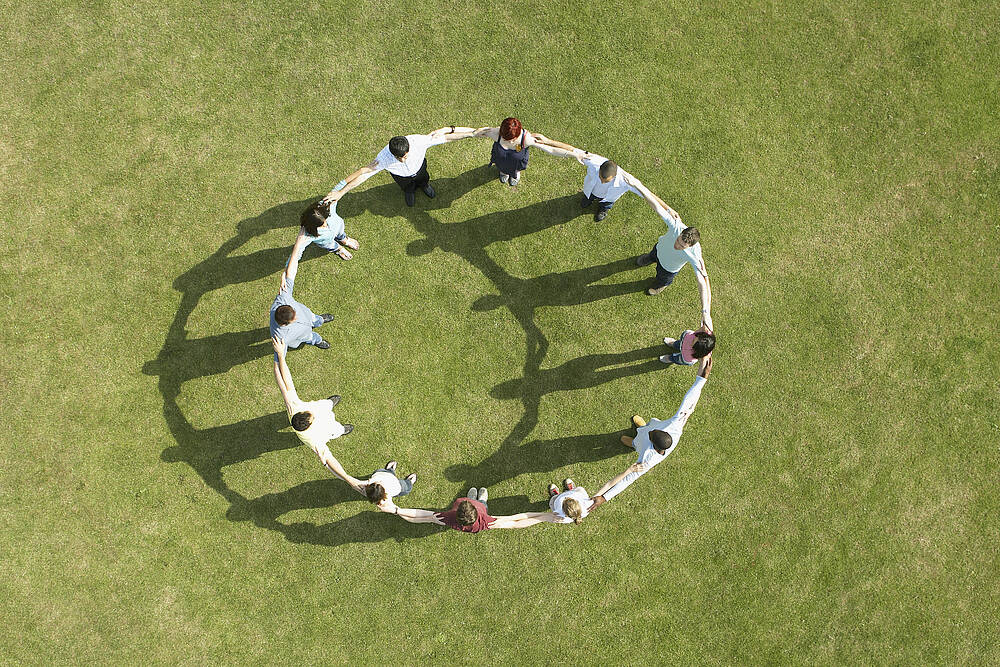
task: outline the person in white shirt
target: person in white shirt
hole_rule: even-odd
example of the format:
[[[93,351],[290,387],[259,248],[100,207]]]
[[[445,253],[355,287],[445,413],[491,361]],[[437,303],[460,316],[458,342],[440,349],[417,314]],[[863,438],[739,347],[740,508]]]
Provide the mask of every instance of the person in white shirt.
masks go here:
[[[396,476],[397,461],[390,461],[384,467],[374,471],[368,480],[360,482],[358,490],[371,502],[376,505],[390,498],[408,495],[412,490],[417,478],[416,473],[412,473],[401,480]]]
[[[566,157],[573,157],[586,167],[581,207],[587,209],[595,202],[599,203],[593,220],[600,222],[605,219],[615,202],[627,192],[640,193],[632,183],[638,180],[622,169],[613,161],[599,155],[576,148],[568,144],[550,139],[535,132],[534,137],[537,145],[541,148],[546,146],[552,148],[548,152]]]
[[[675,275],[687,264],[691,264],[694,269],[702,303],[702,326],[710,330],[714,329],[711,317],[711,289],[700,245],[700,234],[696,228],[684,226],[678,214],[636,179],[630,179],[631,183],[667,225],[667,232],[660,236],[652,251],[637,258],[636,262],[640,267],[656,262],[656,277],[653,285],[646,291],[650,295],[657,295],[673,282]]]
[[[550,484],[548,488],[550,512],[539,515],[542,520],[554,523],[572,523],[579,524],[588,514],[594,502],[583,487],[576,486],[572,479],[567,478],[563,482],[564,489],[561,493],[555,484]]]
[[[403,191],[407,206],[414,206],[416,189],[420,189],[430,198],[437,196],[429,181],[425,154],[429,147],[452,141],[473,137],[476,128],[451,126],[436,130],[428,134],[415,134],[393,137],[389,142],[378,154],[373,162],[355,172],[339,183],[321,202],[325,204],[337,201],[345,194],[382,170],[387,170]]]
[[[312,449],[323,465],[358,491],[363,493],[360,481],[347,473],[340,463],[332,454],[326,443],[330,440],[335,439],[352,432],[354,428],[352,424],[342,424],[336,419],[333,409],[339,402],[341,397],[337,394],[325,400],[305,402],[298,397],[286,360],[286,347],[284,341],[274,335],[272,342],[275,351],[274,372],[278,387],[284,400],[291,424],[297,437]]]
[[[638,452],[637,462],[605,484],[594,497],[590,512],[615,497],[636,480],[666,458],[677,446],[684,427],[699,399],[712,367],[711,355],[702,359],[698,374],[694,383],[685,396],[680,407],[674,416],[667,420],[651,419],[647,425],[637,416],[632,418],[638,427],[635,439],[623,435],[622,443]]]

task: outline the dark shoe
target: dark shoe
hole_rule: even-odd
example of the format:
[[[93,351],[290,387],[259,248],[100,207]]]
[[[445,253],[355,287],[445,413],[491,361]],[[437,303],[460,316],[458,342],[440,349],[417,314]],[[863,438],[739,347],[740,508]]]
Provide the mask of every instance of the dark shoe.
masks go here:
[[[428,198],[433,198],[437,195],[434,189],[429,183],[421,189]]]
[[[328,400],[330,400],[332,404],[332,408],[339,404],[341,400],[341,396],[339,395],[331,395]]]
[[[412,207],[415,205],[415,192],[404,192],[404,198],[407,206]]]
[[[327,341],[323,340],[316,344],[314,346],[320,349],[323,350],[329,349],[331,347],[329,343]]]
[[[595,221],[599,222],[603,220],[607,217],[609,211],[603,210],[595,214],[594,219]]]
[[[344,430],[343,434],[341,435],[347,435],[353,432],[354,428],[354,425],[350,424],[343,424]]]
[[[323,323],[327,323],[333,321],[334,319],[334,315],[329,313],[325,313],[321,315],[320,316],[323,321]]]
[[[662,291],[666,289],[666,285],[658,287],[651,287],[647,290],[647,294],[651,296],[655,296],[662,292]]]
[[[591,198],[585,195],[581,198],[580,206],[584,209],[589,208],[592,202]]]
[[[398,463],[395,461],[389,461],[384,467],[391,472],[395,473],[396,467],[397,469]]]
[[[653,262],[653,258],[648,254],[637,256],[636,261],[637,266],[647,266]]]

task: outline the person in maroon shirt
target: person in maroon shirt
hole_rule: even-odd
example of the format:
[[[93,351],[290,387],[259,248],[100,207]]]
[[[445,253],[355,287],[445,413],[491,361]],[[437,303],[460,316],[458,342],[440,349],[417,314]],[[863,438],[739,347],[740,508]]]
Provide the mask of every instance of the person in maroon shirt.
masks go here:
[[[493,517],[489,515],[487,506],[488,492],[484,487],[477,491],[474,487],[469,490],[468,496],[456,499],[450,509],[442,512],[420,509],[400,508],[387,498],[377,505],[379,510],[394,514],[411,523],[432,523],[464,532],[475,533],[485,530],[499,528],[522,528],[544,522],[545,512],[527,512],[514,515]]]

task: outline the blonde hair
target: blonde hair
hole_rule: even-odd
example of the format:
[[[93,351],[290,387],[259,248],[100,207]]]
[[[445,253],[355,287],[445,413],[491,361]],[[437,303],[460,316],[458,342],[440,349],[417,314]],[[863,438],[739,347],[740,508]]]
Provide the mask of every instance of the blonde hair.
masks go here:
[[[575,525],[581,523],[582,519],[582,506],[578,500],[571,498],[566,498],[563,503],[563,513],[574,521]]]

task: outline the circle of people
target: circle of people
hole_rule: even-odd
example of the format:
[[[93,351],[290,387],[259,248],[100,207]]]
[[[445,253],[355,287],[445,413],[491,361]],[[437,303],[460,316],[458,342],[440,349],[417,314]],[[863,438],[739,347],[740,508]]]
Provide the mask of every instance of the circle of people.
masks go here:
[[[370,164],[342,179],[325,197],[310,205],[301,215],[301,228],[280,281],[280,291],[270,310],[270,331],[275,352],[274,374],[296,436],[312,449],[324,466],[380,509],[413,523],[429,523],[472,533],[494,528],[522,528],[541,523],[579,523],[604,502],[611,500],[674,451],[711,371],[715,337],[710,313],[711,289],[702,255],[698,229],[684,226],[679,215],[638,180],[609,159],[526,130],[517,118],[507,118],[497,127],[444,127],[429,133],[393,137]],[[530,147],[555,156],[573,158],[586,168],[580,205],[584,209],[595,207],[595,221],[603,220],[620,197],[628,191],[641,196],[666,225],[666,233],[660,236],[652,250],[635,258],[639,266],[655,265],[655,279],[646,292],[653,297],[667,288],[686,263],[693,266],[702,301],[700,329],[684,331],[676,338],[663,338],[668,352],[659,358],[664,364],[698,365],[696,378],[672,418],[644,420],[640,415],[632,415],[635,436],[621,436],[621,443],[638,454],[637,461],[601,487],[593,496],[569,479],[563,480],[562,490],[555,484],[548,484],[549,511],[491,517],[488,508],[488,489],[474,487],[443,511],[398,507],[394,499],[410,494],[417,478],[414,472],[400,480],[396,461],[390,461],[363,481],[350,475],[333,455],[327,443],[353,432],[354,426],[337,421],[334,410],[342,398],[338,395],[319,401],[302,401],[297,394],[286,360],[286,350],[309,344],[324,350],[331,347],[315,329],[335,318],[331,313],[316,315],[292,296],[301,253],[312,243],[348,261],[361,245],[345,233],[345,220],[336,213],[337,203],[345,194],[379,172],[387,170],[402,190],[406,206],[414,206],[417,189],[431,199],[437,195],[430,183],[425,154],[429,147],[473,137],[493,140],[490,163],[499,169],[499,183],[514,188],[528,167]]]

